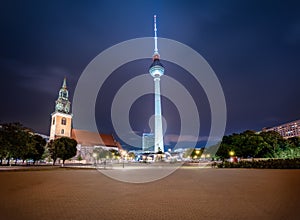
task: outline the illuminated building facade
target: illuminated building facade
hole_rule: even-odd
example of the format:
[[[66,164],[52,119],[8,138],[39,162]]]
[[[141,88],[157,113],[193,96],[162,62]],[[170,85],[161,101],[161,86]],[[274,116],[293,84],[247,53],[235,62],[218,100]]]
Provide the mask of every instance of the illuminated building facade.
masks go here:
[[[142,151],[145,152],[154,152],[154,142],[155,142],[154,138],[154,134],[152,133],[143,133],[142,140]]]
[[[300,120],[295,120],[297,121],[294,121],[277,126],[269,128],[264,128],[263,131],[275,131],[279,133],[283,138],[300,137]]]

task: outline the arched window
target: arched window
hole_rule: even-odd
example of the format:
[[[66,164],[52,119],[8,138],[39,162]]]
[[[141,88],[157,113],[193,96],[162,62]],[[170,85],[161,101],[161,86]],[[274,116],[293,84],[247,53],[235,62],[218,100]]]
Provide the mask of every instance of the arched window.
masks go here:
[[[55,123],[55,118],[53,118],[53,122],[52,120],[53,126]]]
[[[61,132],[61,134],[64,134],[64,129],[62,129]]]
[[[66,125],[66,118],[64,116],[61,121],[62,126],[63,125]]]

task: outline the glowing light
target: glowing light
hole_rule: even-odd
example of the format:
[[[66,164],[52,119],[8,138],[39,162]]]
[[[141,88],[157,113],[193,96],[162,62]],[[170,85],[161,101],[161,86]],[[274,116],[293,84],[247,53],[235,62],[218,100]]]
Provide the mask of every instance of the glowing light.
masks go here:
[[[154,77],[159,77],[163,75],[164,73],[164,69],[160,66],[154,66],[149,70],[151,75]]]

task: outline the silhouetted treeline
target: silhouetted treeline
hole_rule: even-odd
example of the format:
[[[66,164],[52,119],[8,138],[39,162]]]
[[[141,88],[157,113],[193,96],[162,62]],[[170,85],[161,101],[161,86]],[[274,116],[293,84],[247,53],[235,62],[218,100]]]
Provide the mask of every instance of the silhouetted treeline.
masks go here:
[[[35,134],[29,129],[25,127],[19,123],[5,123],[0,125],[0,164],[2,165],[4,158],[7,162],[8,165],[13,158],[16,164],[18,159],[24,161],[29,159],[33,161],[33,165],[37,161],[41,159],[43,154],[45,150],[46,143],[45,139],[40,136]]]
[[[240,158],[296,158],[300,157],[300,137],[293,137],[288,139],[284,139],[280,134],[274,131],[262,132],[258,133],[253,131],[246,131],[239,134],[234,134],[223,137],[222,141],[218,150],[216,156],[223,160],[228,158],[233,155]]]

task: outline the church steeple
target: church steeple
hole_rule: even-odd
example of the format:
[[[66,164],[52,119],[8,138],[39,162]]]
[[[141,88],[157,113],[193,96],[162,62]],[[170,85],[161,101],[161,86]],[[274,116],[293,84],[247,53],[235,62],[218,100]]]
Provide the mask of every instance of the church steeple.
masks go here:
[[[63,83],[61,89],[60,88],[58,99],[56,100],[55,111],[69,114],[70,112],[70,106],[71,104],[69,100],[68,99],[68,93],[66,81],[66,76],[63,81]]]
[[[64,77],[62,88],[67,89],[66,82],[66,77]]]
[[[61,89],[59,91],[58,98],[55,103],[55,110],[51,115],[50,139],[51,140],[61,137],[71,137],[72,125],[72,114],[70,113],[70,109],[71,103],[68,98],[69,98],[69,96],[67,88],[66,78],[64,78]]]

